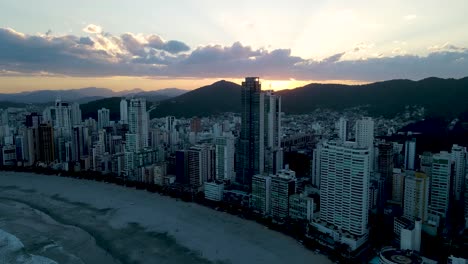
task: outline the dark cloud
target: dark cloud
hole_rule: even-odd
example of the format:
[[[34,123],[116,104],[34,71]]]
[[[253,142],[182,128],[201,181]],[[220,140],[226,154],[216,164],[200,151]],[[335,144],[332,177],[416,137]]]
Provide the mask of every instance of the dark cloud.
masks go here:
[[[346,53],[344,52],[340,53],[339,53],[331,56],[322,60],[322,63],[335,63],[339,61],[343,56]]]
[[[278,49],[270,51],[245,46],[238,42],[230,46],[210,45],[197,48],[191,51],[187,45],[177,40],[166,41],[156,35],[145,36],[128,33],[117,36],[102,32],[92,27],[86,29],[94,33],[86,37],[79,37],[72,35],[56,36],[52,34],[40,35],[26,35],[10,29],[0,28],[0,69],[6,73],[15,73],[31,74],[42,72],[61,75],[98,77],[119,75],[134,76],[164,76],[176,78],[188,77],[199,78],[209,77],[218,78],[239,78],[249,75],[261,76],[265,78],[286,79],[292,78],[304,80],[355,80],[368,81],[401,78],[419,79],[430,76],[447,77],[462,77],[468,75],[468,49],[448,44],[438,47],[432,48],[427,56],[401,55],[390,57],[380,57],[356,60],[343,59],[344,53],[338,53],[322,60],[309,60],[292,55],[290,49]]]
[[[159,36],[155,35],[151,35],[146,38],[148,42],[147,46],[155,49],[162,50],[166,51],[170,53],[175,54],[182,52],[189,51],[190,47],[184,43],[180,41],[175,40],[165,41]]]
[[[93,46],[94,44],[94,42],[91,38],[87,37],[81,37],[79,40],[79,44]]]

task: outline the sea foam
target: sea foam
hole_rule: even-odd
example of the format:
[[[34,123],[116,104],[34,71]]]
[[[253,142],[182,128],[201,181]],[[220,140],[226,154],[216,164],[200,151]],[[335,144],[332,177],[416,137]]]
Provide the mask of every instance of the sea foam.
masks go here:
[[[0,263],[19,264],[58,264],[58,263],[48,258],[27,253],[23,243],[15,236],[11,234],[0,229]]]

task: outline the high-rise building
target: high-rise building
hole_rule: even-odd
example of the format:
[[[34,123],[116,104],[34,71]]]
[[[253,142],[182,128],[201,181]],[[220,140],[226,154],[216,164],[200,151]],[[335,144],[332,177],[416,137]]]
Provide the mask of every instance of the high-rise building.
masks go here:
[[[252,208],[257,212],[264,215],[270,215],[270,206],[271,184],[271,177],[266,175],[255,175],[252,179]]]
[[[430,197],[431,200],[429,210],[431,214],[436,215],[442,217],[446,217],[449,207],[450,194],[451,172],[451,155],[447,152],[444,151],[433,155],[431,184]]]
[[[271,216],[276,219],[283,219],[289,216],[289,197],[296,193],[296,181],[295,172],[287,169],[284,169],[279,171],[276,175],[271,177],[271,191],[270,198],[271,212]]]
[[[369,169],[372,173],[374,170],[374,160],[375,156],[374,145],[374,122],[372,118],[368,117],[364,117],[361,119],[356,121],[355,129],[356,145],[362,148],[368,148],[370,153],[370,158]]]
[[[46,163],[50,163],[54,161],[55,159],[54,134],[54,130],[51,125],[47,124],[41,124],[39,127],[39,132],[40,156],[40,160]]]
[[[82,113],[80,107],[80,106],[78,103],[74,102],[71,106],[71,115],[72,125],[81,125],[82,121]]]
[[[103,108],[98,110],[98,128],[99,130],[104,129],[104,128],[109,126],[110,124],[110,113],[109,109]]]
[[[188,173],[189,183],[192,187],[196,188],[200,188],[206,181],[210,180],[214,180],[215,167],[215,151],[213,146],[206,144],[201,145],[197,145],[192,147],[188,150],[188,155],[187,159],[188,165]]]
[[[401,205],[403,201],[404,189],[405,172],[400,169],[395,169],[393,170],[392,181],[392,193],[391,200]],[[405,173],[414,173],[414,171],[408,171]]]
[[[234,174],[234,137],[229,133],[225,133],[225,135],[220,137],[215,138],[216,160],[216,176],[217,180],[230,180],[230,181],[234,180],[235,175]]]
[[[175,165],[176,182],[182,184],[189,184],[188,171],[188,151],[186,150],[179,150],[175,152]]]
[[[425,173],[416,172],[414,176],[407,176],[405,179],[404,190],[404,197],[403,216],[408,219],[413,221],[418,218],[426,221],[428,217],[429,190],[429,182],[430,180]]]
[[[281,146],[281,96],[275,95],[273,91],[265,91],[264,94],[264,134],[265,132],[264,141],[265,145],[264,150],[265,155],[264,162],[264,173],[275,174],[283,168],[283,154]]]
[[[165,125],[166,131],[171,131],[175,129],[176,121],[175,117],[173,116],[167,116],[166,119],[166,121]]]
[[[75,125],[73,128],[72,139],[72,161],[80,161],[81,157],[86,154],[85,153],[85,136],[84,132],[85,130],[83,126],[79,125]]]
[[[72,123],[71,110],[70,104],[66,102],[62,102],[61,99],[57,99],[55,103],[55,128],[59,130],[59,134],[60,136],[65,138],[69,138],[71,134]]]
[[[142,98],[132,99],[131,98],[129,108],[129,129],[130,133],[137,135],[138,139],[138,146],[137,151],[149,146],[148,145],[148,128],[149,124],[148,115],[146,109],[146,100]]]
[[[313,185],[319,188],[320,188],[320,164],[321,156],[320,158],[321,152],[321,144],[323,144],[319,142],[316,147],[313,151],[313,158],[311,162],[311,181]]]
[[[346,118],[342,117],[338,120],[337,127],[338,125],[338,136],[340,140],[344,142],[347,141],[347,137],[348,129],[347,131],[348,122]]]
[[[412,140],[409,140],[405,142],[405,169],[408,170],[413,170],[415,169],[416,149],[416,139],[413,138]]]
[[[393,159],[393,143],[380,143],[378,146],[378,161],[377,170],[380,175],[385,183],[384,189],[384,193],[380,195],[381,199],[379,204],[381,207],[383,202],[391,198],[392,190],[393,170],[394,166]]]
[[[330,234],[333,238],[349,245],[353,251],[367,240],[368,233],[369,193],[370,175],[369,164],[371,161],[369,148],[365,147],[359,147],[352,144],[342,144],[335,142],[323,143],[320,158],[321,168],[320,172],[321,176],[320,197],[320,218],[314,224],[320,231]]]
[[[304,220],[309,222],[313,219],[314,215],[314,212],[316,204],[314,203],[314,199],[305,195],[303,193],[299,194],[295,194],[290,196],[289,199],[289,217],[293,219],[297,219]]]
[[[373,148],[374,138],[374,122],[372,118],[368,117],[365,117],[361,119],[356,121],[356,143],[358,147],[371,148]]]
[[[420,157],[420,170],[424,173],[430,178],[431,178],[432,170],[432,166],[433,154],[430,152],[424,152]]]
[[[190,127],[190,131],[196,133],[202,132],[200,131],[202,130],[201,123],[201,119],[198,117],[193,117],[191,120]]]
[[[258,77],[247,77],[243,83],[242,81],[241,102],[241,129],[237,152],[237,170],[236,181],[247,186],[250,186],[253,175],[262,174],[264,167],[264,117],[263,119],[264,98],[261,92],[261,85]]]
[[[128,104],[127,100],[123,98],[120,103],[120,119],[121,123],[126,124],[128,124]]]
[[[455,200],[458,201],[462,200],[465,189],[466,165],[467,152],[466,147],[459,146],[454,144],[451,151],[452,161],[454,167],[453,174],[453,191]]]
[[[42,115],[38,115],[40,114],[34,112],[26,116],[26,120],[25,124],[27,128],[33,127],[38,128],[42,121]]]

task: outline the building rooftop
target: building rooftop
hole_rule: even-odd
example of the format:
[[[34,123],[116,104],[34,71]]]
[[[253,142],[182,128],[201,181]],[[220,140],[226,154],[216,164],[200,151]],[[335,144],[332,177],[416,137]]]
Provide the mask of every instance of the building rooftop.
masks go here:
[[[384,248],[380,253],[380,258],[383,262],[384,263],[407,264],[418,264],[423,263],[423,261],[421,257],[415,253],[411,251],[408,251],[398,250],[394,248]]]

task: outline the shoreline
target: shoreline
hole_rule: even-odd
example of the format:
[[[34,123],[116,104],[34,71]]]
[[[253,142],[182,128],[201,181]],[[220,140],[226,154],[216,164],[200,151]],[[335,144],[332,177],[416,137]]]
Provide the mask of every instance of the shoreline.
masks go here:
[[[143,243],[140,248],[151,251],[142,255],[167,258],[174,254],[186,258],[187,263],[243,263],[247,262],[266,263],[332,263],[326,256],[313,253],[292,238],[278,232],[270,230],[260,224],[218,211],[193,203],[186,203],[166,196],[116,185],[93,181],[86,181],[70,178],[19,172],[0,172],[0,197],[6,196],[47,209],[51,215],[59,215],[66,224],[75,224],[94,236],[102,236],[95,241],[108,241],[116,238],[117,246],[110,245],[109,253],[120,252],[124,256],[139,263],[143,263],[135,254],[135,249],[129,248],[126,232],[140,238]],[[86,224],[73,220],[81,214],[95,224]],[[158,250],[169,254],[156,252],[143,242],[157,246]],[[178,263],[169,261],[164,263]],[[123,238],[118,234],[124,234]]]

